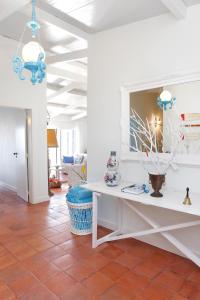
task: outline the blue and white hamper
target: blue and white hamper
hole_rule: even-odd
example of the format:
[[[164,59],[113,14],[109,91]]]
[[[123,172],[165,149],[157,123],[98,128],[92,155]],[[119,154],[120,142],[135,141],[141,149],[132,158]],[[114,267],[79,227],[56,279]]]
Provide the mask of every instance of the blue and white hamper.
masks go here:
[[[75,186],[71,188],[70,189],[66,196],[71,222],[71,231],[73,234],[80,235],[84,235],[91,234],[92,230],[92,192],[80,186]]]

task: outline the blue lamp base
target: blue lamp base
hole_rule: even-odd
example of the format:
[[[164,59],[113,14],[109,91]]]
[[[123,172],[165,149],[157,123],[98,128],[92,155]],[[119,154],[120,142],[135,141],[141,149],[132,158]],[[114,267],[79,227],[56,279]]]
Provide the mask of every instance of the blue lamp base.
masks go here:
[[[25,80],[25,77],[22,73],[24,69],[25,69],[29,70],[32,74],[31,79],[32,84],[35,85],[42,83],[46,75],[45,69],[46,71],[46,65],[43,61],[44,56],[43,53],[40,53],[37,62],[24,62],[24,61],[21,57],[17,56],[16,55],[13,59],[13,68],[15,73],[17,73],[20,80]]]
[[[173,106],[176,100],[176,98],[172,98],[171,100],[164,100],[164,101],[160,99],[162,98],[158,97],[157,99],[157,103],[161,109],[166,111],[168,109],[172,109]]]

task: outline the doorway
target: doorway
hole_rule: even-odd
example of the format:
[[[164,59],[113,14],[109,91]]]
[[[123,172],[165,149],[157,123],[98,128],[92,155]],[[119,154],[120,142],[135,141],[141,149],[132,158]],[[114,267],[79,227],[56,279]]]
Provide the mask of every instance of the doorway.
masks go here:
[[[14,191],[21,198],[26,202],[29,202],[29,193],[28,170],[28,148],[27,119],[28,111],[24,109],[3,107],[0,107],[0,169],[0,181],[1,185],[10,190]]]

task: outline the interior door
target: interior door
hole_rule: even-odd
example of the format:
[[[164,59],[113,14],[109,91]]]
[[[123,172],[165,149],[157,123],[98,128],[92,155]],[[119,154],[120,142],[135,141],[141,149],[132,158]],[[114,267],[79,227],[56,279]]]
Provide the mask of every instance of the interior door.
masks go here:
[[[24,110],[19,110],[16,116],[16,151],[15,156],[16,154],[16,181],[17,195],[27,202],[29,201],[28,184],[28,169],[27,140],[27,132],[26,115],[26,111]]]

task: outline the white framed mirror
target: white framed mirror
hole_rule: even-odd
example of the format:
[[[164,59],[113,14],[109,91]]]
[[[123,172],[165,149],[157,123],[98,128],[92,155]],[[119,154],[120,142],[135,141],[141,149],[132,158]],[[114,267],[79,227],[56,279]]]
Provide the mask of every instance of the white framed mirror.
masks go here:
[[[153,126],[156,133],[156,146],[160,157],[168,159],[172,154],[173,142],[172,134],[167,134],[169,125],[172,133],[181,126],[182,141],[179,144],[176,150],[176,155],[174,155],[174,163],[190,165],[200,165],[200,71],[181,74],[172,74],[149,80],[124,85],[121,89],[121,160],[147,160],[146,155],[149,144],[145,142],[142,146],[140,135],[136,136],[132,134],[132,130],[131,123],[134,111],[144,123],[151,127]],[[159,107],[158,101],[163,90],[170,93],[174,101],[173,106],[166,109]],[[175,124],[175,119],[178,120]]]

